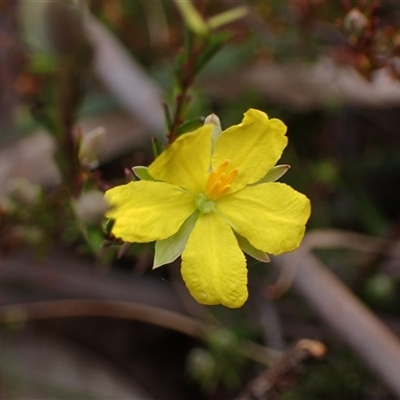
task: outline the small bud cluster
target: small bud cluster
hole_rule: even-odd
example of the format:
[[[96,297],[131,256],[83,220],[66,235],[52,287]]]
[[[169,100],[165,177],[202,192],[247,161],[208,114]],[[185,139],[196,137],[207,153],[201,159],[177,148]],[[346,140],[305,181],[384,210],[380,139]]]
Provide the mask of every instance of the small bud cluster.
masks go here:
[[[334,53],[337,60],[344,64],[350,65],[368,79],[371,80],[375,71],[384,68],[396,79],[400,79],[400,46],[399,33],[394,26],[386,24],[382,21],[381,12],[382,8],[380,2],[370,2],[360,1],[358,5],[352,7],[348,1],[343,2],[345,15],[342,19],[337,21],[337,24],[346,38],[346,45],[338,47]]]

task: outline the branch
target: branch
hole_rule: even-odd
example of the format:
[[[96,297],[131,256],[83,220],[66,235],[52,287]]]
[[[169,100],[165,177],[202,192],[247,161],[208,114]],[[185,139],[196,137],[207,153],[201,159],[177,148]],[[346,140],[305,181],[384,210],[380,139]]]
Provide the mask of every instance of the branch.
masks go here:
[[[331,327],[339,334],[341,338],[387,386],[396,396],[400,398],[400,343],[395,334],[391,331],[332,273],[309,251],[310,249],[306,247],[307,251],[302,246],[296,251],[276,258],[275,263],[279,265],[288,264],[296,265],[296,271],[293,282],[294,287],[310,304]]]
[[[326,348],[321,342],[305,339],[301,339],[294,345],[287,350],[279,361],[272,367],[264,371],[252,381],[248,384],[246,390],[235,400],[248,400],[269,398],[268,394],[279,386],[280,383],[287,380],[287,375],[295,371],[302,362],[309,358],[320,358],[325,354]]]
[[[0,306],[0,323],[23,322],[35,320],[72,317],[103,317],[135,320],[156,325],[164,328],[173,330],[195,338],[201,339],[206,331],[213,327],[201,322],[193,318],[171,311],[147,305],[115,300],[87,299],[68,299],[66,300],[56,300],[12,305]]]
[[[116,300],[88,299],[68,299],[66,300],[56,300],[12,305],[0,306],[0,323],[12,323],[46,319],[80,317],[103,317],[133,320],[151,324],[176,331],[202,341],[208,333],[221,328],[213,324],[202,322],[194,318],[175,312],[143,304]],[[274,364],[281,357],[281,353],[244,339],[236,349],[237,353],[256,362],[269,366]]]

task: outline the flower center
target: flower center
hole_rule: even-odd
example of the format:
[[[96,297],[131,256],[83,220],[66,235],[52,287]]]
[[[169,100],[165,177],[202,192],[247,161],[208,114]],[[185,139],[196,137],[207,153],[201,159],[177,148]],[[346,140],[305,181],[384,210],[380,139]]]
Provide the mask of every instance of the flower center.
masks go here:
[[[227,193],[230,188],[233,181],[238,174],[238,169],[236,168],[232,170],[228,173],[226,171],[229,164],[229,160],[225,160],[215,171],[210,172],[206,186],[206,196],[210,199],[215,200],[223,196]]]
[[[200,193],[196,196],[195,201],[195,205],[198,210],[202,213],[208,213],[214,210],[215,206],[215,202],[214,201],[209,199],[204,193]]]

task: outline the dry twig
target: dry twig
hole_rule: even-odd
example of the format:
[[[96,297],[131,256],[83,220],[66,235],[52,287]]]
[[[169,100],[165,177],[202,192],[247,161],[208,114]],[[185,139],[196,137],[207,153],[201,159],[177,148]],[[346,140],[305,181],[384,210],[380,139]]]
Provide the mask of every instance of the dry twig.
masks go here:
[[[320,358],[325,354],[326,350],[325,346],[321,342],[305,339],[299,340],[299,341],[285,352],[279,362],[270,368],[264,371],[252,381],[248,384],[246,390],[235,400],[246,400],[269,399],[271,394],[278,390],[283,382],[285,382],[289,374],[296,372],[300,364],[308,358]]]

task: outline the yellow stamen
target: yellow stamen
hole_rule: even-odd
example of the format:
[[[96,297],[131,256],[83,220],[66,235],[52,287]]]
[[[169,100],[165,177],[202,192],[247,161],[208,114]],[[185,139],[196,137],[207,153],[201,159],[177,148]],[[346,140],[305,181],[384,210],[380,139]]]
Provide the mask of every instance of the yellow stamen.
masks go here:
[[[227,173],[225,172],[229,164],[229,160],[225,160],[215,171],[210,172],[206,186],[206,193],[207,197],[214,200],[226,194],[229,190],[232,182],[238,174],[238,169],[236,168],[232,170]]]

